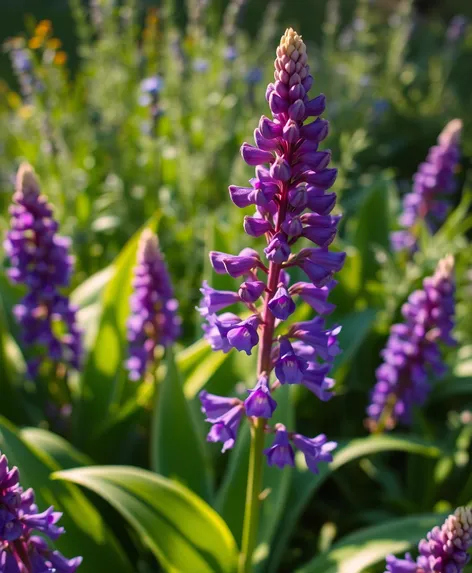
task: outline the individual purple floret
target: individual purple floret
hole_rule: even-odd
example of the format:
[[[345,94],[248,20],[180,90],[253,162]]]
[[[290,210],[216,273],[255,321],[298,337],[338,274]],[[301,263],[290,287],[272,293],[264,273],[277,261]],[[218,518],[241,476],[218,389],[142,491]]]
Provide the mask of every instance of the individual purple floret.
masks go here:
[[[31,359],[28,365],[30,374],[34,376],[42,362],[47,358],[56,363],[63,363],[77,369],[81,366],[82,347],[79,329],[76,322],[76,307],[71,304],[67,296],[61,294],[60,289],[69,286],[73,265],[73,257],[69,255],[70,239],[57,235],[58,223],[54,220],[52,208],[45,196],[40,194],[39,185],[33,170],[29,164],[25,163],[19,167],[16,180],[16,191],[13,196],[13,204],[10,208],[11,221],[4,245],[11,266],[8,270],[8,276],[13,283],[27,286],[27,292],[19,304],[14,307],[13,312],[22,329],[23,340],[27,346],[34,346],[37,350],[36,357]]]
[[[442,359],[439,344],[454,345],[455,341],[451,335],[454,325],[454,302],[455,284],[453,274],[455,261],[451,255],[439,261],[434,275],[423,280],[423,289],[412,293],[402,308],[404,323],[393,325],[386,347],[382,353],[384,361],[377,371],[377,382],[371,394],[371,403],[367,410],[369,426],[375,431],[379,423],[389,429],[393,428],[397,423],[410,424],[413,405],[423,405],[430,390],[428,379],[432,375],[438,377],[445,373],[446,368]]]
[[[294,466],[294,452],[290,442],[289,434],[284,425],[279,423],[275,425],[276,433],[271,447],[264,450],[269,467],[275,465],[281,469],[287,465]]]
[[[441,527],[434,527],[418,545],[419,555],[415,562],[409,553],[402,559],[389,555],[386,560],[387,567],[385,573],[462,573],[470,560],[470,556],[467,552],[472,545],[472,507],[461,507],[448,517]]]
[[[460,157],[460,150],[459,146],[462,127],[462,121],[456,118],[448,123],[439,136],[437,144],[431,148],[425,162],[421,163],[413,179],[413,191],[404,196],[403,203],[403,211],[398,221],[403,229],[392,233],[391,238],[392,246],[396,251],[405,250],[410,251],[416,249],[417,225],[423,219],[433,234],[445,219],[449,209],[447,198],[456,191],[456,180],[455,173]]]
[[[0,454],[0,572],[5,573],[74,573],[82,561],[81,557],[66,559],[60,552],[49,547],[44,535],[54,541],[64,533],[64,528],[56,526],[62,515],[51,507],[39,514],[35,501],[33,489],[24,490],[19,484],[19,473],[17,467],[9,468],[6,456]],[[43,537],[35,535],[40,533]]]
[[[259,357],[256,384],[243,403],[225,402],[226,398],[218,398],[228,407],[216,421],[208,415],[208,394],[201,393],[202,405],[212,426],[208,437],[209,441],[222,441],[225,449],[232,447],[241,418],[244,414],[259,433],[273,433],[274,429],[266,423],[274,414],[277,404],[271,395],[279,385],[303,384],[321,400],[331,399],[334,382],[328,375],[333,359],[340,352],[336,339],[341,327],[327,328],[322,316],[331,313],[335,307],[326,300],[337,282],[331,277],[344,266],[345,253],[329,251],[329,247],[335,238],[340,217],[332,214],[337,196],[327,191],[334,183],[338,171],[328,167],[332,153],[318,148],[328,133],[328,121],[319,118],[326,106],[323,94],[310,99],[308,93],[313,83],[307,63],[306,47],[300,36],[289,28],[281,39],[275,62],[275,81],[268,86],[265,94],[273,117],[262,116],[254,133],[255,145],[244,143],[241,148],[242,157],[247,164],[256,168],[249,186],[229,186],[232,202],[239,208],[254,207],[254,213],[244,217],[243,228],[249,237],[265,237],[266,246],[261,254],[248,246],[237,255],[216,251],[210,252],[210,261],[216,274],[227,274],[242,281],[238,289],[219,291],[204,283],[202,290],[203,298],[198,310],[205,320],[204,335],[213,350],[228,352],[233,349],[250,354],[257,349]],[[287,432],[284,426],[277,424],[275,442],[266,452],[269,464],[281,467],[294,464],[293,444],[304,452],[310,469],[317,471],[317,463],[330,461],[334,443],[321,436],[312,440]],[[308,321],[285,325],[296,310],[297,300],[305,301],[320,315]],[[289,268],[298,267],[306,273],[309,282],[297,282],[290,287]],[[301,237],[314,245],[297,251],[296,244]],[[232,304],[245,308],[244,316],[226,310]],[[277,380],[271,386],[270,379],[273,372]],[[274,335],[276,325],[281,332]]]
[[[178,303],[175,298],[167,269],[158,245],[157,236],[147,229],[141,234],[137,256],[137,264],[134,270],[133,291],[130,300],[131,313],[127,325],[127,334],[129,345],[129,357],[126,363],[130,379],[136,381],[142,378],[155,359],[155,353],[156,347],[161,346],[167,347],[174,343],[180,334],[180,318],[177,313]]]

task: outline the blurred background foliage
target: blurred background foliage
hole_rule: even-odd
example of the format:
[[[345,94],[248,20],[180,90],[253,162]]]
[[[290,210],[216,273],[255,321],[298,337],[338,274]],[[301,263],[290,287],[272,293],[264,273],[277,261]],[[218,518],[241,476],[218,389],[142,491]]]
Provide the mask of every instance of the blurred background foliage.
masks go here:
[[[344,351],[335,364],[338,397],[323,405],[301,391],[290,396],[284,417],[297,416],[297,430],[312,435],[322,430],[344,445],[333,466],[317,479],[309,478],[302,468],[282,479],[267,471],[271,496],[264,517],[259,549],[260,571],[294,571],[321,550],[323,556],[299,571],[382,571],[381,561],[386,552],[404,550],[454,506],[472,500],[470,445],[472,437],[471,216],[470,156],[472,152],[471,82],[472,72],[472,6],[464,0],[446,2],[275,0],[200,0],[151,2],[100,0],[2,1],[0,27],[4,47],[0,92],[0,233],[6,232],[15,171],[23,159],[33,164],[61,222],[61,232],[72,237],[76,266],[71,297],[79,306],[87,350],[84,373],[70,378],[74,397],[71,420],[51,423],[35,405],[35,387],[25,380],[24,349],[10,310],[21,294],[0,274],[0,366],[2,370],[0,414],[20,426],[41,426],[16,434],[6,421],[1,430],[0,449],[21,450],[18,439],[29,452],[17,458],[26,463],[34,448],[47,452],[42,473],[96,463],[136,464],[182,482],[217,508],[239,543],[247,438],[227,457],[204,444],[197,394],[202,387],[219,394],[254,385],[254,360],[238,355],[212,353],[201,339],[200,321],[196,310],[202,278],[211,278],[207,252],[212,249],[235,253],[248,245],[240,211],[229,202],[228,184],[243,184],[252,174],[239,157],[240,143],[249,140],[261,114],[266,113],[265,86],[271,81],[273,53],[284,27],[295,26],[307,42],[316,92],[326,93],[333,164],[340,170],[335,188],[344,217],[338,244],[349,254],[332,299],[338,306],[332,320],[344,326],[339,340]],[[458,304],[456,333],[460,346],[449,353],[450,374],[435,385],[427,406],[417,413],[412,433],[370,439],[362,421],[387,333],[407,296],[449,251],[457,255]],[[130,384],[123,368],[131,270],[135,262],[137,235],[145,224],[157,230],[176,288],[185,330],[174,357],[159,369],[151,383]],[[413,175],[447,121],[456,117],[463,119],[462,157],[451,215],[436,236],[422,235],[418,252],[411,259],[391,254],[388,232],[396,228],[401,195],[410,189]],[[163,554],[142,542],[146,535],[124,525],[111,508],[92,498],[140,572],[156,571]],[[228,277],[211,276],[216,289],[235,286]],[[97,491],[97,482],[78,474],[70,478]],[[51,428],[64,435],[80,452],[50,436]],[[181,451],[196,452],[189,465],[179,463]],[[190,431],[174,434],[176,418]],[[295,318],[310,315],[303,305]],[[98,570],[84,563],[83,571]],[[167,443],[170,431],[177,442]]]

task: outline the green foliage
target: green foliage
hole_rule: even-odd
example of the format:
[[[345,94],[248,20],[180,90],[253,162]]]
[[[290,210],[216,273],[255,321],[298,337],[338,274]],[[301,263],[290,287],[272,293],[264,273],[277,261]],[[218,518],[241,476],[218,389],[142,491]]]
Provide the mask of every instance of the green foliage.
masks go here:
[[[35,488],[41,510],[52,503],[61,512],[67,532],[56,544],[67,555],[84,555],[80,572],[99,573],[104,563],[116,572],[234,572],[242,531],[251,428],[243,421],[234,450],[221,457],[219,445],[204,442],[209,427],[200,411],[200,390],[243,398],[256,382],[256,355],[214,352],[201,336],[201,318],[197,310],[202,279],[216,288],[236,290],[238,281],[212,272],[207,251],[234,252],[263,245],[243,234],[242,218],[253,211],[236,209],[228,197],[228,184],[244,185],[254,172],[240,161],[239,146],[250,139],[261,115],[269,113],[263,91],[273,77],[272,61],[277,39],[286,23],[297,26],[307,40],[316,91],[326,93],[330,134],[327,142],[339,173],[335,188],[342,217],[336,247],[347,252],[347,260],[330,299],[337,306],[328,323],[343,326],[338,338],[343,353],[335,357],[332,371],[337,397],[323,404],[302,387],[279,389],[276,420],[311,437],[322,432],[339,443],[333,462],[311,475],[299,454],[294,469],[264,468],[260,528],[254,562],[256,573],[295,571],[306,573],[377,573],[387,552],[406,552],[449,511],[472,500],[472,349],[471,150],[470,87],[472,40],[471,26],[457,42],[447,38],[445,24],[433,15],[418,19],[413,2],[317,2],[247,2],[248,13],[238,12],[241,2],[185,2],[165,1],[147,12],[138,0],[70,1],[75,34],[56,25],[42,37],[34,19],[27,18],[25,35],[5,42],[6,82],[0,82],[0,232],[7,230],[12,188],[10,177],[23,159],[33,164],[59,221],[61,234],[71,237],[75,266],[70,296],[77,308],[85,349],[83,371],[66,373],[69,396],[60,395],[53,367],[34,382],[27,375],[28,352],[12,312],[23,293],[0,272],[0,448],[20,470],[22,484]],[[449,372],[441,380],[430,380],[432,390],[425,406],[417,411],[411,432],[367,437],[363,419],[385,340],[407,297],[448,253],[455,254],[457,283],[456,330],[458,348],[444,349]],[[177,345],[160,356],[144,381],[130,382],[124,366],[127,356],[126,326],[138,238],[144,227],[156,230],[176,291],[184,331]],[[436,234],[420,228],[419,250],[410,257],[391,253],[390,233],[398,228],[401,196],[412,188],[412,176],[446,122],[455,116],[464,120],[458,192],[450,196],[451,212]],[[42,404],[47,389],[70,416],[51,420]],[[20,48],[32,61],[26,72],[13,74],[7,57]],[[154,101],[142,93],[141,80],[158,75],[163,84]],[[309,320],[313,315],[311,308],[302,303],[290,320]],[[250,83],[248,73],[260,72],[261,81]],[[225,56],[229,44],[237,51],[234,60]],[[67,64],[56,35],[70,54]],[[291,269],[293,280],[302,280],[302,273]]]
[[[81,485],[97,493],[115,507],[130,523],[168,571],[181,571],[187,569],[195,571],[230,573],[234,571],[236,560],[236,546],[232,536],[222,519],[200,499],[180,484],[137,468],[118,466],[101,466],[68,470],[57,473],[55,477]]]

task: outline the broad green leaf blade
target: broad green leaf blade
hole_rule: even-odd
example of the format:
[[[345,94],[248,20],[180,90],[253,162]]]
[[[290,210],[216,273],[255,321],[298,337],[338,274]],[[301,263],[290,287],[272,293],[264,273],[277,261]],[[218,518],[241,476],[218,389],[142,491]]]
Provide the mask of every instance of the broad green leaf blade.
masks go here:
[[[316,476],[309,472],[304,461],[303,456],[297,455],[296,460],[296,467],[283,516],[278,526],[271,552],[268,571],[276,571],[294,528],[307,504],[318,489],[331,474],[345,464],[356,459],[377,453],[395,451],[401,451],[433,458],[438,458],[441,452],[434,444],[412,437],[381,435],[355,439],[339,445],[335,452],[333,462],[328,465],[320,465],[320,473]]]
[[[143,229],[140,229],[124,247],[113,265],[113,274],[103,293],[102,305],[103,309],[97,335],[88,357],[81,379],[81,393],[77,408],[75,434],[76,442],[85,449],[96,440],[99,428],[104,425],[107,418],[115,414],[120,407],[127,378],[123,365],[126,357],[126,323],[129,313],[129,299],[131,291],[132,270],[135,264],[138,241]],[[157,224],[157,214],[150,221],[147,227],[154,230]]]
[[[236,544],[227,526],[217,513],[202,500],[182,485],[147,471],[136,468],[121,466],[102,466],[76,469],[59,472],[55,477],[76,483],[90,489],[105,499],[125,517],[160,561],[165,570],[175,573],[186,571],[193,571],[201,573],[231,573],[235,570],[237,559]]]
[[[63,469],[67,469],[74,468],[78,466],[84,466],[93,465],[94,462],[87,456],[79,451],[63,438],[53,433],[43,429],[30,427],[19,430],[20,437],[32,448],[46,453],[55,461],[57,465]]]
[[[113,266],[109,266],[94,274],[83,282],[71,293],[70,297],[72,302],[82,308],[100,302],[102,297],[103,292],[109,282],[112,278],[114,274]]]
[[[156,392],[156,403],[154,408],[151,443],[151,456],[152,468],[155,472],[180,482],[200,496],[208,501],[212,498],[210,476],[211,466],[210,461],[206,458],[204,444],[200,439],[199,427],[194,422],[193,415],[184,395],[180,373],[177,368],[172,351],[168,348],[166,356],[166,373]]]
[[[35,489],[37,503],[41,511],[52,505],[58,510],[64,512],[61,523],[67,531],[55,543],[56,547],[68,557],[82,555],[84,559],[81,569],[84,573],[97,573],[97,563],[107,563],[111,570],[129,573],[133,570],[128,560],[113,534],[105,524],[100,514],[77,487],[51,480],[50,474],[62,468],[45,452],[38,447],[33,447],[23,440],[10,423],[0,417],[0,449],[8,458],[11,466],[15,465],[19,468],[21,484],[24,488],[31,487]]]
[[[347,536],[333,546],[329,552],[320,555],[296,571],[296,573],[362,573],[368,567],[384,560],[387,555],[393,553],[404,553],[411,547],[415,545],[425,536],[427,532],[444,519],[445,515],[439,514],[430,514],[412,516],[405,518],[392,520],[382,524],[363,529]]]

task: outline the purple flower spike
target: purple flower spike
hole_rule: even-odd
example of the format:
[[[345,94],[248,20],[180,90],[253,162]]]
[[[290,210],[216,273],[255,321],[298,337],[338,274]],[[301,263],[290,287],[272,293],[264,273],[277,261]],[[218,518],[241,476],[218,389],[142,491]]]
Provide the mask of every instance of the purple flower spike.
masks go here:
[[[218,316],[214,315],[209,315],[207,318],[209,324],[203,324],[204,336],[214,351],[220,350],[227,354],[232,347],[227,338],[227,334],[231,328],[240,323],[240,318],[232,313],[224,313]]]
[[[343,267],[345,253],[331,252],[327,249],[335,238],[340,217],[332,214],[336,201],[336,194],[326,192],[335,182],[337,171],[330,167],[331,151],[321,149],[320,143],[328,136],[328,122],[318,116],[325,110],[325,96],[312,96],[308,93],[314,83],[309,69],[305,43],[293,29],[287,29],[279,44],[275,61],[274,82],[267,87],[266,96],[272,116],[262,116],[254,132],[254,145],[242,144],[241,153],[247,164],[255,166],[255,175],[245,187],[230,185],[229,190],[231,200],[239,209],[254,205],[255,214],[244,217],[244,230],[249,237],[264,237],[266,242],[264,253],[268,262],[264,264],[258,252],[247,247],[237,255],[211,251],[210,259],[215,272],[243,278],[237,294],[230,291],[215,291],[203,283],[204,302],[199,310],[205,319],[204,334],[212,349],[227,352],[232,348],[250,354],[258,345],[258,361],[257,384],[244,402],[245,413],[255,433],[274,433],[268,423],[276,406],[273,394],[282,384],[302,384],[323,401],[331,399],[334,382],[328,375],[334,358],[340,351],[337,340],[340,327],[326,328],[322,315],[331,313],[335,307],[326,300],[336,284],[332,276]],[[232,447],[235,436],[226,420],[236,408],[239,420],[239,406],[232,400],[203,394],[201,399],[209,420],[214,424],[208,439],[212,441],[222,441],[226,447]],[[269,464],[281,467],[294,464],[294,453],[285,427],[278,424],[273,445],[266,453]],[[297,435],[314,472],[318,462],[330,459],[330,445],[323,436],[310,440]],[[311,320],[295,324],[279,334],[275,331],[296,311],[296,294],[319,314]],[[251,311],[251,316],[241,318],[232,313],[214,314],[237,299]],[[296,265],[304,270],[312,282],[290,285],[290,274]],[[311,241],[319,248],[297,249],[297,241],[303,237]],[[272,386],[269,379],[273,369],[278,380]],[[218,414],[226,419],[214,418]]]
[[[317,312],[321,315],[330,314],[335,309],[335,305],[326,301],[331,291],[337,283],[336,281],[332,280],[325,285],[319,288],[310,283],[300,282],[296,283],[290,287],[289,294],[297,294]]]
[[[411,423],[413,405],[421,406],[425,401],[430,390],[428,379],[431,373],[437,377],[445,374],[445,366],[441,358],[439,342],[449,345],[456,344],[451,334],[454,326],[454,296],[455,288],[453,275],[454,259],[450,255],[439,261],[435,274],[423,280],[423,290],[413,292],[401,310],[406,322],[392,326],[386,347],[382,353],[384,363],[376,370],[377,382],[371,394],[371,402],[367,410],[369,426],[374,430],[382,419],[386,429],[391,429],[399,422],[403,424]]]
[[[264,453],[267,457],[268,466],[276,465],[281,469],[288,465],[294,467],[294,453],[289,440],[289,436],[284,425],[282,424],[276,424],[276,435],[272,445],[270,448],[264,450]]]
[[[290,248],[285,237],[282,233],[277,233],[272,239],[269,244],[264,250],[268,260],[272,262],[277,264],[281,264],[286,261],[287,261],[290,255]]]
[[[415,224],[423,219],[432,233],[436,231],[445,219],[449,209],[449,205],[445,199],[455,192],[457,186],[456,179],[456,170],[460,157],[460,150],[459,145],[462,129],[462,121],[456,118],[448,123],[439,136],[437,144],[430,149],[425,162],[420,165],[418,170],[414,177],[413,191],[405,196],[403,200],[403,211],[399,219],[400,224],[405,230],[393,233],[391,237],[392,247],[396,250],[405,250],[413,251],[416,246]]]
[[[390,555],[386,558],[386,573],[462,573],[471,559],[468,550],[472,545],[472,507],[460,507],[453,514],[449,516],[441,527],[434,527],[418,545],[419,555],[415,562],[408,552],[403,559]]]
[[[271,396],[271,392],[268,383],[268,378],[266,374],[262,374],[259,378],[257,383],[254,389],[248,391],[250,395],[245,401],[244,403],[246,415],[249,416],[267,419],[271,417],[276,408],[277,404],[275,400]]]
[[[222,442],[223,444],[222,453],[233,447],[237,436],[237,432],[244,412],[244,408],[242,404],[238,404],[223,415],[218,418],[212,420],[208,419],[205,421],[209,421],[213,424],[211,429],[207,436],[207,441],[212,442]]]
[[[278,379],[281,384],[296,384],[302,382],[304,373],[307,370],[308,366],[307,362],[302,358],[296,355],[288,339],[282,336],[279,341],[280,342],[279,357],[275,364],[275,373]]]
[[[278,289],[268,304],[270,310],[275,317],[281,320],[286,320],[295,310],[295,304],[288,292],[285,286],[281,283],[278,287]]]
[[[228,274],[234,278],[236,278],[245,274],[260,265],[260,261],[256,252],[251,250],[252,252],[244,255],[242,250],[239,256],[237,256],[215,251],[210,252],[210,261],[215,271],[219,274]]]
[[[27,293],[13,311],[16,319],[22,328],[25,345],[37,347],[37,355],[30,361],[28,370],[34,375],[47,357],[56,362],[66,364],[77,370],[80,366],[82,355],[81,333],[76,322],[76,307],[60,292],[60,288],[69,286],[73,265],[73,257],[69,256],[70,240],[57,234],[58,224],[53,218],[53,211],[45,196],[40,194],[39,184],[32,167],[25,162],[19,168],[16,179],[16,190],[10,210],[11,215],[11,227],[7,234],[4,246],[11,265],[7,275],[14,284],[24,284],[27,288]]]
[[[19,473],[17,467],[9,469],[7,457],[0,454],[0,571],[6,573],[41,572],[74,573],[82,562],[82,558],[78,557],[68,560],[60,553],[50,548],[44,536],[54,541],[64,533],[64,528],[56,526],[62,514],[54,511],[52,507],[39,514],[34,498],[34,493],[32,489],[24,491],[19,482]],[[41,533],[44,537],[39,537],[35,533]]]
[[[256,302],[261,296],[266,288],[266,284],[262,281],[255,280],[251,281],[246,281],[241,284],[238,293],[239,296],[242,301],[250,304]]]
[[[273,229],[271,223],[265,219],[259,216],[252,217],[246,216],[244,219],[244,229],[247,234],[253,237],[258,237],[263,235]]]
[[[324,248],[315,249],[313,248],[303,248],[295,258],[295,263],[299,265],[316,287],[323,287],[332,277],[335,272],[341,270],[345,260],[345,253],[341,252],[331,252]]]
[[[208,285],[207,281],[204,281],[201,289],[200,290],[204,296],[199,310],[202,315],[212,314],[229,306],[240,301],[238,294],[231,291],[221,291],[214,289]]]
[[[257,332],[257,329],[260,323],[260,318],[254,315],[230,328],[227,334],[227,338],[230,345],[239,351],[243,351],[250,355],[253,347],[257,345],[259,341],[259,336]]]
[[[214,422],[234,407],[241,403],[240,399],[223,397],[211,394],[203,390],[200,392],[199,396],[202,406],[202,412],[205,413],[207,420]]]
[[[314,364],[310,363],[308,369],[304,374],[302,384],[318,397],[321,401],[325,402],[330,400],[334,394],[332,390],[335,384],[335,380],[325,377],[329,370],[329,365],[318,366]]]
[[[157,346],[168,346],[173,344],[180,334],[180,319],[177,313],[178,303],[173,294],[173,290],[165,263],[159,249],[157,237],[148,229],[141,234],[137,256],[137,264],[134,270],[134,276],[132,284],[133,290],[130,300],[131,313],[127,325],[127,332],[129,347],[129,358],[126,363],[130,379],[135,381],[141,379],[154,361],[155,350]],[[202,292],[206,289],[210,292],[210,287],[204,285]]]
[[[417,573],[417,565],[416,561],[414,561],[409,553],[407,553],[404,559],[399,559],[391,555],[387,556],[386,560],[386,564],[387,568],[385,573]]]
[[[304,455],[308,468],[314,473],[319,474],[318,463],[323,462],[328,463],[334,460],[331,453],[337,446],[337,443],[332,441],[328,442],[325,435],[321,434],[316,437],[311,439],[299,434],[295,434],[292,439],[293,443]]]

